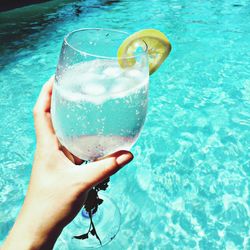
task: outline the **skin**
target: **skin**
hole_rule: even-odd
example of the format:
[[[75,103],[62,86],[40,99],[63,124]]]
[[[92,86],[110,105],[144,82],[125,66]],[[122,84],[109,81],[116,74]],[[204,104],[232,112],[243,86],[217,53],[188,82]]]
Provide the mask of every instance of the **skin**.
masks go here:
[[[127,151],[120,151],[101,159],[86,165],[79,166],[83,161],[74,156],[68,151],[60,145],[54,131],[51,120],[50,108],[51,102],[52,89],[54,78],[52,77],[43,87],[34,108],[34,122],[35,126],[37,143],[29,186],[24,203],[13,227],[5,241],[1,249],[6,250],[52,249],[56,241],[63,229],[78,213],[81,209],[86,199],[89,190],[96,185],[115,173],[132,160],[134,155]]]

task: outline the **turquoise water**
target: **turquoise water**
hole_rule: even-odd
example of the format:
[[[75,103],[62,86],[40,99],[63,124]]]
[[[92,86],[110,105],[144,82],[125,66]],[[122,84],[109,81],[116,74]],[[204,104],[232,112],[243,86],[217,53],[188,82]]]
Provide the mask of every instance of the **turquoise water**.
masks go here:
[[[249,48],[250,34],[250,4],[248,0],[197,1],[178,0],[160,1],[126,1],[61,1],[60,5],[46,4],[41,7],[30,7],[7,13],[0,13],[0,63],[1,67],[0,76],[1,88],[0,97],[0,241],[2,242],[13,223],[24,198],[29,178],[35,143],[32,114],[32,108],[42,85],[55,70],[63,36],[73,29],[95,26],[125,30],[132,33],[137,30],[150,27],[159,29],[166,33],[173,45],[173,51],[165,64],[151,77],[149,110],[146,123],[138,142],[133,148],[135,159],[127,168],[112,178],[111,186],[108,192],[116,201],[122,213],[122,222],[119,234],[105,249],[231,249],[250,249],[250,95],[250,52]],[[67,249],[67,239],[59,239],[56,249]]]

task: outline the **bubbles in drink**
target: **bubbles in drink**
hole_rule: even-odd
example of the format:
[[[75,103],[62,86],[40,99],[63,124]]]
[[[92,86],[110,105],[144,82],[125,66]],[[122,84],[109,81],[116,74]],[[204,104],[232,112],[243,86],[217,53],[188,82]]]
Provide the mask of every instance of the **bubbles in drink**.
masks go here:
[[[77,156],[86,160],[92,160],[111,153],[121,149],[129,149],[137,138],[145,119],[147,106],[148,80],[148,72],[142,71],[139,67],[135,66],[133,68],[121,69],[118,64],[113,61],[103,60],[97,60],[89,62],[81,63],[73,66],[59,76],[53,90],[52,107],[52,120],[60,142],[70,151]]]

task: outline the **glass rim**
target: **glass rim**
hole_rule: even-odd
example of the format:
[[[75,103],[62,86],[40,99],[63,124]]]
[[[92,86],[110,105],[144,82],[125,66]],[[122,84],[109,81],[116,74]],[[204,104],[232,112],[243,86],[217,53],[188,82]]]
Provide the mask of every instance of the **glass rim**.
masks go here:
[[[147,56],[148,47],[147,43],[143,40],[141,41],[143,41],[145,45],[145,49],[143,48],[142,47],[143,51],[133,56],[125,56],[121,57],[115,56],[117,57],[107,56],[103,56],[95,54],[90,53],[83,50],[80,50],[74,47],[67,39],[73,34],[77,32],[90,30],[94,30],[98,31],[99,30],[106,31],[110,31],[124,34],[125,35],[129,36],[129,33],[127,32],[115,29],[103,28],[79,28],[81,29],[77,29],[70,32],[64,37],[64,43],[67,45],[72,49],[83,55],[103,59],[110,59],[114,60],[120,58],[125,59],[129,59],[136,58],[144,54],[146,54]]]

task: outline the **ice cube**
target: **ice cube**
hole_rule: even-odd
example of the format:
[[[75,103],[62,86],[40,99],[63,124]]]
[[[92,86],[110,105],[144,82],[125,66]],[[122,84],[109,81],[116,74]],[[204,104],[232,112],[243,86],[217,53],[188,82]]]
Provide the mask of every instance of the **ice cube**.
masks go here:
[[[81,76],[83,80],[84,83],[87,84],[89,83],[87,82],[91,82],[96,79],[96,75],[94,74],[88,73],[86,73]]]
[[[120,71],[122,70],[117,67],[109,67],[107,68],[103,71],[103,74],[107,75],[106,76],[114,78],[119,76],[122,72]]]
[[[138,70],[134,69],[130,70],[128,70],[126,74],[128,77],[139,79],[144,77],[143,76],[142,73]]]
[[[94,83],[95,82],[92,82],[85,84],[82,86],[82,90],[84,94],[89,95],[100,95],[104,94],[106,90],[105,91],[105,87],[100,84]]]
[[[81,76],[77,74],[69,74],[69,72],[66,74],[64,74],[62,79],[61,83],[65,89],[67,89],[74,92],[79,92],[81,91],[81,87],[83,83],[83,80]]]
[[[131,80],[125,77],[119,77],[113,85],[111,89],[109,90],[113,93],[116,93],[125,91],[129,89],[130,87],[131,89]]]
[[[123,84],[118,84],[120,83],[116,84],[112,87],[110,91],[113,93],[116,93],[121,92],[125,90],[126,90],[125,85]]]
[[[86,68],[87,66],[88,72],[89,72],[97,74],[101,74],[102,72],[102,61],[97,59],[97,60],[90,61],[86,63]]]

